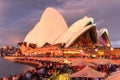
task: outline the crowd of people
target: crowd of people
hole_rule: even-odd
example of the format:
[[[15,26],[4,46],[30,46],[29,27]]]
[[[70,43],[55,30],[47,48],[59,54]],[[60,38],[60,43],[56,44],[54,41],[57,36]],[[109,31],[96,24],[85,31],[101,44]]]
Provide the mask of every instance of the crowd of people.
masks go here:
[[[36,62],[38,62],[42,65],[36,66],[35,65],[35,69],[29,70],[25,73],[23,74],[19,74],[11,75],[8,77],[4,77],[0,79],[2,80],[47,80],[47,79],[51,80],[55,80],[58,76],[58,75],[62,73],[66,73],[68,70],[69,69],[70,69],[68,65],[66,64],[55,62],[48,61],[36,60]],[[32,61],[31,59],[30,61]]]
[[[35,69],[29,70],[23,74],[19,74],[11,75],[8,77],[4,77],[0,79],[3,80],[65,80],[63,79],[58,79],[61,74],[67,74],[67,80],[69,80],[70,76],[70,74],[74,73],[81,70],[85,67],[85,65],[79,66],[75,67],[77,66],[72,66],[69,64],[57,62],[53,61],[43,60],[26,59],[28,58],[21,59],[17,58],[17,60],[22,60],[22,62],[27,61],[33,61],[35,64],[35,62],[39,62],[40,64],[37,66],[35,66]],[[111,74],[111,73],[119,69],[119,66],[118,65],[114,65],[110,64],[108,65],[101,65],[91,66],[92,68],[98,71],[103,72],[108,75],[105,76],[107,76]],[[72,80],[76,80],[75,78],[70,79]],[[77,79],[79,80],[83,79],[81,78]],[[92,80],[94,79],[90,79],[88,80]],[[98,80],[103,80],[101,79],[100,79]]]

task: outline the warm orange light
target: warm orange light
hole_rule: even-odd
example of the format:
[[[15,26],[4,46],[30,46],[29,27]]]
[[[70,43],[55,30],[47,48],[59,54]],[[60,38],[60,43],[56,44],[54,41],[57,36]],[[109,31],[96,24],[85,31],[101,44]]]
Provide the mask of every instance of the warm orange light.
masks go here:
[[[111,46],[111,51],[113,51],[113,48]]]
[[[57,52],[60,53],[60,51]]]
[[[52,50],[51,53],[53,53]]]
[[[96,53],[98,50],[99,49],[95,49]]]
[[[80,50],[80,52],[83,52],[83,50]]]

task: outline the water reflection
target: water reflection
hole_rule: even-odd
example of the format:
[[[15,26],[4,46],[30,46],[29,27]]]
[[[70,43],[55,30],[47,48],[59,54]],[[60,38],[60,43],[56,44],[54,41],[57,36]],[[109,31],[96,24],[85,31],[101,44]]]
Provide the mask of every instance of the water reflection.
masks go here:
[[[28,70],[33,69],[33,67],[26,65],[15,63],[11,62],[13,61],[5,60],[4,58],[0,57],[0,78],[6,76],[13,75],[21,73],[23,73]]]

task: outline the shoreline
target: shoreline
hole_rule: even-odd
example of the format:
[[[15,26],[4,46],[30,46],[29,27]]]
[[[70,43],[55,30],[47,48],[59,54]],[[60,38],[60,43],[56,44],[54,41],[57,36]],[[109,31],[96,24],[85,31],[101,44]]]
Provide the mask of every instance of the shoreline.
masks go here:
[[[0,66],[1,64],[0,71],[0,79],[4,77],[9,77],[11,74],[13,76],[17,74],[23,74],[29,70],[35,69],[35,67],[28,65],[23,64],[15,63],[12,59],[16,57],[12,57],[11,60],[9,56],[9,60],[7,56],[7,58],[1,57],[0,58]]]
[[[84,59],[89,60],[92,61],[90,60],[103,59],[107,59],[105,58],[83,58],[79,57],[75,58],[66,58],[58,57],[60,58],[52,57],[26,57],[28,58],[27,59],[40,60],[54,61],[59,61],[66,60],[70,60],[70,61],[78,59]],[[19,57],[13,56],[6,56],[2,58],[9,60],[14,60],[18,58],[19,59],[21,59],[26,58],[25,56],[21,57],[20,55]],[[111,60],[116,61],[120,61],[120,59],[108,59]]]
[[[54,64],[54,59],[56,63],[57,62],[61,63],[60,60],[69,60],[73,61],[77,59],[81,59],[79,58],[55,58],[51,57],[53,58],[49,57],[42,57],[44,58],[40,57],[17,57],[12,56],[8,56],[4,57],[4,59],[10,60],[16,63],[25,64],[26,65],[33,66],[34,64],[34,68],[35,66],[37,70],[38,65],[40,70],[42,68],[46,65],[42,66],[43,65],[39,63],[42,63],[38,61],[40,60],[41,61],[46,61],[47,63],[47,61],[51,63],[52,61]],[[85,62],[93,62],[98,59],[102,59],[100,58],[93,59],[89,58],[80,58],[85,60]],[[120,59],[115,59],[117,60],[113,59],[108,59],[116,62],[118,63],[116,64],[115,62],[115,65],[120,66]],[[108,70],[110,69],[105,68],[106,70],[104,71],[103,71],[106,75],[107,76],[109,76],[108,72],[107,74],[107,70]],[[94,69],[95,68],[98,67],[99,63],[98,66],[96,62],[95,65],[96,63],[96,67],[94,65]],[[65,69],[69,69],[71,67],[69,66]],[[102,64],[106,66],[106,62],[105,64]],[[117,66],[116,69],[117,71]],[[102,73],[102,68],[101,71]],[[45,76],[44,78],[46,78]],[[49,78],[48,76],[47,78]],[[108,77],[104,77],[106,78]],[[114,66],[114,63],[113,64]],[[62,72],[62,69],[61,70]],[[49,70],[48,71],[49,73]]]
[[[66,61],[68,61],[72,62],[76,60],[77,59],[81,59],[79,58],[57,58],[51,57],[53,58],[49,57],[28,57],[22,56],[24,57],[19,56],[21,57],[10,56],[6,56],[3,58],[17,63],[28,65],[37,67],[35,66],[41,66],[41,64],[36,60],[49,61],[55,62],[64,63]],[[93,58],[95,59],[87,58],[80,58],[83,59],[87,62],[93,62],[97,60],[97,59],[101,59],[99,58]],[[120,66],[120,59],[108,59],[111,60],[119,64]]]
[[[25,57],[17,57],[5,56],[4,59],[9,60],[13,62],[21,64],[28,65],[33,67],[40,66],[40,63],[39,63],[35,61],[28,60],[24,60]]]

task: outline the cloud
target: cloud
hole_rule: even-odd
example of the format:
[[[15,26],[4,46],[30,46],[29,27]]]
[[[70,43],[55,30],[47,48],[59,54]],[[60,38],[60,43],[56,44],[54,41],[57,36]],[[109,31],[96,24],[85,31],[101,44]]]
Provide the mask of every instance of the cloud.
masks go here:
[[[90,0],[92,1],[86,0],[78,0],[74,1],[76,0],[72,1],[74,0],[70,0],[68,1],[67,1],[59,7],[60,12],[63,14],[66,20],[69,25],[69,26],[74,22],[79,19],[83,18],[85,16],[93,17],[95,21],[96,25],[97,24],[96,27],[100,29],[101,28],[105,27],[107,28],[110,35],[110,40],[120,40],[120,37],[118,36],[120,28],[119,25],[120,17],[119,13],[120,15],[119,7],[120,9],[120,1],[118,0],[111,1],[107,2],[109,1],[99,0]],[[98,23],[99,21],[100,23],[99,25]]]
[[[93,17],[95,21],[96,25],[97,28],[101,28],[105,27],[107,28],[110,35],[110,40],[115,41],[120,40],[119,34],[120,26],[119,28],[120,14],[119,8],[120,6],[120,0],[107,1],[103,0],[90,0],[92,1],[86,0],[48,0],[0,0],[0,33],[1,31],[0,37],[6,37],[5,40],[1,38],[4,41],[6,41],[6,43],[10,43],[10,40],[12,40],[11,42],[15,41],[13,40],[8,38],[12,38],[14,39],[14,35],[17,39],[14,40],[17,40],[23,40],[28,31],[30,31],[39,20],[42,14],[46,7],[52,7],[57,9],[65,18],[65,19],[69,26],[73,23],[79,19],[83,18],[85,16]],[[114,41],[112,44],[114,45]],[[8,40],[9,42],[7,42]]]
[[[79,19],[83,18],[88,11],[91,10],[92,6],[92,4],[91,3],[86,1],[87,0],[73,0],[75,1],[71,0],[66,0],[66,2],[65,2],[58,8],[57,8],[62,14],[65,18],[69,26],[74,22]],[[90,6],[86,6],[86,4],[88,5]]]
[[[43,11],[44,11],[46,7],[50,6],[54,6],[57,5],[57,6],[63,3],[63,0],[62,2],[60,1],[55,0],[52,2],[49,0],[43,0],[45,1],[37,0],[11,0],[13,1],[9,0],[0,0],[0,27],[1,25],[0,30],[1,34],[0,35],[1,39],[0,39],[3,44],[6,43],[16,44],[16,42],[21,41],[23,41],[25,36],[34,26],[39,20]]]
[[[114,23],[113,24],[118,23],[116,22],[115,21],[111,20],[116,18],[118,22],[119,20],[120,19],[116,16],[119,16],[118,10],[119,11],[117,7],[120,7],[119,4],[120,6],[120,2],[119,0],[111,1],[108,3],[108,1],[100,0],[90,0],[92,1],[86,0],[66,0],[66,2],[64,2],[61,6],[57,8],[62,14],[65,18],[68,24],[70,25],[77,20],[83,18],[85,16],[93,17],[95,20],[95,22],[97,22],[101,20],[105,21],[103,23],[103,25],[99,25],[99,27],[102,26],[110,26],[109,24],[113,21]],[[114,16],[112,15],[115,14]],[[112,26],[114,25],[110,25]]]
[[[111,41],[111,43],[112,47],[119,48],[120,48],[120,41]]]
[[[3,0],[0,0],[0,17],[3,18],[1,17],[5,14],[3,13],[5,9],[4,8],[6,4],[5,4]]]

